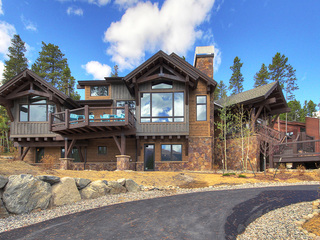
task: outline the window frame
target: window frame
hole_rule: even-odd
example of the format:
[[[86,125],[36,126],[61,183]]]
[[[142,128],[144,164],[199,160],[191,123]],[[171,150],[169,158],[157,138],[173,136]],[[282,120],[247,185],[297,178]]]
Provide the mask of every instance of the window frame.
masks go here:
[[[140,123],[142,124],[147,123],[151,123],[155,124],[160,123],[183,123],[187,120],[185,118],[186,113],[185,104],[183,101],[183,115],[175,115],[175,104],[174,102],[176,93],[182,93],[183,95],[183,100],[185,97],[185,92],[183,91],[162,91],[160,90],[162,89],[156,89],[160,91],[154,91],[140,92],[140,118]],[[153,100],[152,95],[155,94],[165,94],[163,93],[168,93],[172,94],[172,116],[153,116],[152,109],[152,104]],[[143,94],[149,94],[150,98],[150,105],[149,109],[150,115],[148,116],[141,116],[142,112],[141,110],[143,106],[142,105],[142,98]],[[170,119],[173,121],[163,122],[155,122],[151,121],[154,119]],[[173,120],[178,119],[180,118],[181,119],[182,117],[183,121],[175,121]],[[148,120],[150,121],[141,121],[144,119]]]
[[[207,113],[208,115],[207,110],[207,95],[197,95],[196,98],[196,121],[198,121],[202,122],[207,121]],[[205,120],[198,120],[198,106],[205,106]],[[198,103],[198,97],[205,97],[205,103]]]
[[[30,99],[31,98],[30,95],[27,99],[26,103],[20,103],[19,106],[19,122],[48,122],[49,120],[49,106],[53,106],[53,113],[57,112],[56,111],[56,105],[48,100],[48,99],[44,97],[43,100],[45,100],[45,103],[32,103]],[[46,106],[46,120],[42,121],[31,121],[30,118],[30,106]],[[21,107],[23,106],[27,106],[27,120],[21,120]]]
[[[93,86],[90,86],[90,97],[104,97],[109,96],[109,85],[97,85]],[[108,88],[107,89],[107,95],[98,95],[96,96],[92,95],[92,88],[93,88],[95,87],[99,88],[97,89],[104,87]],[[96,92],[99,93],[99,90]]]
[[[160,146],[161,150],[160,152],[161,162],[182,162],[183,160],[183,144],[173,144],[169,143],[171,144],[161,144]],[[174,145],[181,146],[181,160],[172,160],[173,158],[173,147]],[[170,160],[163,160],[162,147],[164,145],[169,145],[170,147]]]
[[[107,155],[107,146],[98,146],[98,155]],[[100,148],[104,148],[105,150],[105,152],[101,152],[100,149]]]
[[[117,105],[119,104],[117,103],[121,102],[125,102],[125,104],[127,104],[129,108],[129,109],[135,116],[136,110],[136,101],[134,100],[116,100],[116,107],[121,107]],[[123,113],[124,109],[116,109],[116,115],[121,115],[119,114],[124,113],[124,111]],[[134,102],[134,106],[135,106],[134,108],[130,108],[130,106],[129,102]],[[121,112],[121,113],[118,112],[122,111]]]

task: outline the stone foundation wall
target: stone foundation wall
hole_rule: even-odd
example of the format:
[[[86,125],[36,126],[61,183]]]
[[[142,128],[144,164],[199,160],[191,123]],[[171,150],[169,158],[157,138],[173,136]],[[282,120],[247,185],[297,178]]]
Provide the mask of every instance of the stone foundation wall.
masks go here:
[[[242,156],[241,143],[241,139],[237,138],[235,139],[231,139],[227,140],[227,166],[228,170],[242,170],[242,165],[241,160]],[[252,166],[255,171],[259,171],[260,169],[260,144],[258,136],[253,136],[250,138],[249,151],[249,156]],[[214,150],[214,164],[218,165],[222,167],[223,154],[221,148],[218,146],[224,143],[219,141],[220,140],[215,139]],[[252,171],[249,161],[247,161],[247,170]],[[247,148],[245,148],[245,152],[244,156],[246,157],[247,152]],[[246,145],[247,140],[246,139],[245,144],[246,147],[247,143]]]

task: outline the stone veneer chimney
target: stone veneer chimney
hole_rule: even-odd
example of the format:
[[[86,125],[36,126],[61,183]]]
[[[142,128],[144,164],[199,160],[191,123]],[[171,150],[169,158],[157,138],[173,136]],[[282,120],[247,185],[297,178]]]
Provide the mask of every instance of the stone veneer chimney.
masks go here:
[[[213,79],[213,70],[214,50],[214,46],[203,46],[201,47],[196,47],[194,61],[194,67],[195,67],[204,73],[208,76]]]

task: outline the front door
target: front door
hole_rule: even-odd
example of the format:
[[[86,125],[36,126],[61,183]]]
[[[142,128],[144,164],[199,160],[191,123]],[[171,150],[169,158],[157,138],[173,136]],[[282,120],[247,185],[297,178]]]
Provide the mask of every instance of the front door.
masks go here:
[[[147,171],[154,170],[154,155],[155,157],[154,150],[155,152],[154,147],[155,147],[154,144],[145,144],[144,147],[144,170]]]

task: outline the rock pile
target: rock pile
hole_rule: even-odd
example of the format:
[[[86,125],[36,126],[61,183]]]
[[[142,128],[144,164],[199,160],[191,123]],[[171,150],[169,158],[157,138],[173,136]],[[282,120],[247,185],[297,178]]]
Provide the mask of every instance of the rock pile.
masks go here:
[[[59,206],[80,201],[82,199],[92,199],[104,196],[108,194],[116,194],[130,192],[137,192],[141,190],[141,187],[131,179],[120,179],[116,181],[112,181],[100,180],[91,182],[89,179],[65,177],[61,178],[54,176],[45,175],[39,176],[25,175],[11,175],[8,178],[0,175],[0,218],[9,216],[10,213],[17,214],[29,213],[36,210],[43,209],[53,206]]]

